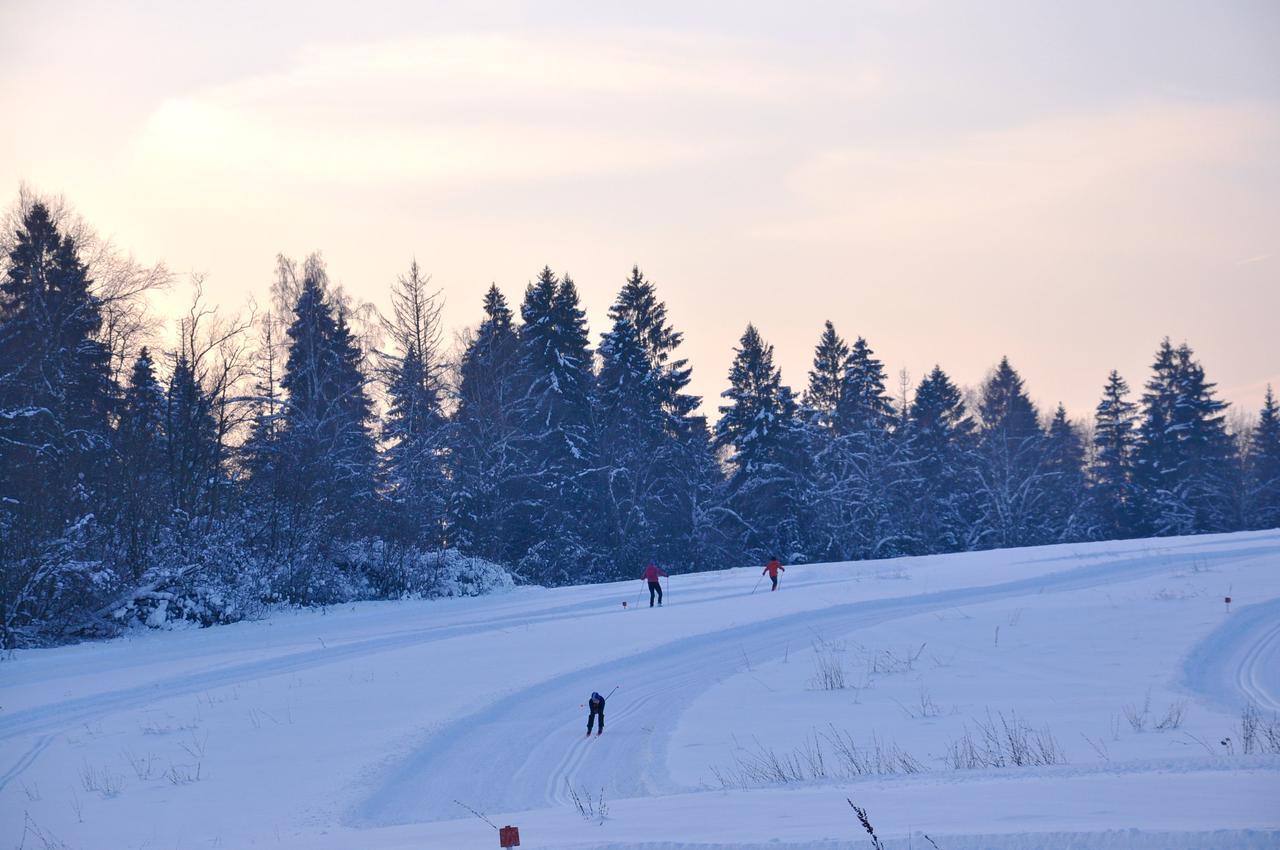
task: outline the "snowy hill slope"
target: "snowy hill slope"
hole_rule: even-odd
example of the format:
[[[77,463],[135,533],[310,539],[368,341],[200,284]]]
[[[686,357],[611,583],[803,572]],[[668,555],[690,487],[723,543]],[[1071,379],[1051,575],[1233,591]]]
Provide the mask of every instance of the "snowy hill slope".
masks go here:
[[[673,576],[666,608],[635,608],[640,582],[547,590],[528,588],[480,599],[362,604],[207,630],[143,634],[106,643],[20,653],[0,666],[0,846],[135,847],[496,848],[497,833],[454,801],[521,828],[525,848],[869,847],[846,798],[865,808],[887,846],[970,847],[1272,847],[1280,845],[1280,756],[1264,736],[1280,708],[1280,531],[1204,537],[1132,541],[789,568],[780,592],[753,591],[759,568]],[[584,740],[586,696],[615,687],[604,737]],[[1260,731],[1243,735],[1242,710],[1256,705]],[[605,818],[580,816],[574,799],[608,809]]]

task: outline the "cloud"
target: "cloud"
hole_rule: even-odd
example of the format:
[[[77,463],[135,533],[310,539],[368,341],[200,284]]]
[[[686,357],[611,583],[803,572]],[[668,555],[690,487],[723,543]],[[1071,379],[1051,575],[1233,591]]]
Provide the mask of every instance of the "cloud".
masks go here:
[[[1171,105],[1056,117],[979,133],[941,134],[927,143],[842,146],[821,152],[792,171],[788,184],[794,205],[788,216],[762,226],[757,234],[779,239],[815,242],[861,240],[922,241],[944,234],[950,239],[1013,234],[1051,222],[1105,221],[1121,206],[1157,218],[1168,212],[1160,206],[1203,179],[1214,183],[1218,191],[1231,192],[1245,187],[1232,183],[1230,167],[1260,160],[1280,142],[1280,112],[1271,104]]]
[[[307,180],[504,181],[654,170],[675,164],[714,160],[762,145],[758,135],[733,129],[759,126],[761,107],[807,98],[830,104],[875,97],[883,85],[874,71],[772,63],[743,44],[729,41],[698,44],[673,36],[625,42],[600,37],[543,39],[521,36],[450,36],[347,46],[309,46],[299,51],[283,71],[247,78],[163,102],[147,120],[135,149],[134,165],[149,172],[290,176]]]

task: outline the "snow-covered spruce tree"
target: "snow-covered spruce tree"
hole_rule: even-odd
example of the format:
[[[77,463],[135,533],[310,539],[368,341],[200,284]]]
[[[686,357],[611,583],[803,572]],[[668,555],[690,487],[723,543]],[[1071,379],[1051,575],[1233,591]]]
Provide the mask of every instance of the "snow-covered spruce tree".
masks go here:
[[[601,542],[608,566],[608,578],[622,578],[632,574],[638,561],[658,557],[657,546],[665,540],[660,511],[675,495],[666,489],[671,480],[663,475],[671,458],[658,384],[635,326],[626,318],[618,318],[602,338],[600,347],[601,369],[596,385],[597,440],[601,465],[599,479],[602,496]]]
[[[979,403],[980,421],[977,473],[979,478],[979,499],[981,510],[979,546],[1001,548],[1036,544],[1053,538],[1046,528],[1046,510],[1043,432],[1038,421],[1038,412],[1026,393],[1021,378],[1004,356],[984,386]]]
[[[109,368],[110,351],[97,337],[102,325],[101,305],[71,237],[61,232],[46,204],[36,201],[23,214],[0,283],[0,596],[0,641],[11,647],[29,627],[69,625],[78,611],[92,605],[116,583],[96,553],[84,550],[94,536],[94,513],[101,508],[111,446],[108,418],[116,395]]]
[[[1097,535],[1105,540],[1137,536],[1140,526],[1133,473],[1136,456],[1136,405],[1128,400],[1129,386],[1114,369],[1110,374],[1095,413],[1093,441],[1094,453],[1089,472],[1089,495],[1090,513],[1097,526]]]
[[[1173,483],[1173,474],[1179,465],[1176,448],[1176,438],[1170,436],[1178,397],[1177,356],[1167,336],[1158,349],[1142,399],[1142,411],[1135,454],[1133,479],[1143,534],[1157,533],[1162,517],[1173,513],[1165,509],[1171,492],[1166,488],[1166,481]],[[1166,534],[1175,534],[1184,531],[1185,522],[1175,522]]]
[[[447,480],[445,475],[447,431],[438,396],[425,379],[427,370],[414,344],[410,343],[409,348],[388,371],[390,382],[388,388],[389,405],[383,427],[383,438],[387,443],[383,461],[391,504],[389,522],[381,527],[391,538],[401,543],[440,547],[446,542],[445,513]]]
[[[1078,429],[1068,418],[1065,407],[1060,402],[1047,430],[1044,442],[1043,481],[1043,499],[1046,542],[1067,542],[1085,539],[1090,535],[1092,521],[1088,513],[1088,503],[1085,484],[1085,457],[1084,444]]]
[[[279,591],[285,597],[306,603],[346,597],[348,591],[330,571],[338,546],[365,533],[375,495],[375,449],[370,427],[372,408],[365,387],[360,350],[340,309],[329,301],[324,267],[315,255],[304,264],[302,286],[288,331],[288,353],[280,385],[287,396],[280,413],[273,463],[281,485],[278,492],[282,505],[280,548],[275,554],[285,573],[276,580]]]
[[[428,280],[423,277],[415,260],[407,275],[400,277],[392,291],[393,315],[383,321],[396,349],[384,358],[381,370],[390,402],[382,432],[384,444],[383,469],[388,490],[390,516],[382,531],[398,542],[439,548],[447,543],[446,512],[448,497],[448,425],[442,409],[443,392],[439,312],[435,296],[427,290]]]
[[[513,564],[521,554],[513,545],[512,524],[520,480],[518,416],[520,349],[511,311],[502,293],[493,284],[484,297],[484,317],[461,358],[452,433],[452,491],[449,513],[452,530],[460,550],[497,562]]]
[[[130,382],[121,399],[114,443],[118,467],[117,505],[114,530],[123,568],[130,580],[137,580],[145,570],[150,550],[169,511],[168,458],[165,429],[166,403],[165,393],[156,376],[149,348],[143,347],[133,366]]]
[[[189,518],[209,515],[211,489],[219,475],[217,448],[218,443],[217,426],[212,412],[213,402],[201,385],[191,361],[183,352],[175,356],[166,394],[165,423],[169,494],[171,508]]]
[[[696,513],[701,493],[714,481],[703,481],[711,454],[705,439],[705,423],[692,416],[700,399],[684,393],[691,374],[686,361],[671,359],[683,336],[668,325],[665,305],[658,299],[653,285],[635,266],[609,311],[613,328],[602,335],[600,372],[596,385],[596,419],[599,454],[598,490],[605,500],[600,532],[606,574],[619,578],[633,575],[640,560],[655,559],[662,563],[700,567],[693,555]]]
[[[889,431],[894,418],[893,405],[885,386],[886,378],[882,363],[877,359],[864,338],[858,337],[850,351],[842,382],[843,386],[836,409],[836,424],[841,432],[851,434],[875,434]]]
[[[1268,385],[1258,421],[1250,436],[1247,467],[1248,473],[1247,520],[1251,528],[1280,528],[1280,407],[1277,403],[1272,388]]]
[[[893,505],[898,467],[897,446],[893,432],[896,419],[891,400],[885,390],[884,367],[861,336],[850,349],[840,339],[829,321],[817,346],[807,397],[811,413],[806,417],[811,463],[807,496],[808,512],[813,518],[809,535],[816,558],[842,560],[881,557],[895,552],[898,524]],[[832,384],[832,374],[838,368],[838,383]]]
[[[700,398],[684,393],[692,374],[686,359],[671,359],[683,339],[683,334],[674,330],[668,321],[666,304],[658,299],[653,283],[645,278],[638,266],[633,266],[632,272],[609,310],[609,319],[614,322],[625,320],[633,325],[639,338],[651,370],[655,373],[660,389],[662,407],[672,419],[666,424],[669,429],[678,430],[687,425],[700,403]]]
[[[747,559],[759,561],[773,557],[793,561],[805,558],[802,507],[806,476],[803,434],[798,423],[798,406],[789,388],[782,384],[780,370],[774,366],[772,346],[766,344],[755,327],[749,324],[738,345],[729,374],[730,388],[721,394],[730,403],[719,408],[722,416],[716,427],[716,447],[727,452],[730,472],[724,509],[730,535],[736,536]]]
[[[843,485],[847,504],[852,507],[846,545],[851,557],[870,558],[896,554],[897,523],[893,506],[900,470],[899,445],[893,432],[896,417],[892,401],[886,390],[884,368],[863,338],[859,336],[850,351],[836,414],[836,425],[839,449],[846,459],[844,464],[853,474]]]
[[[827,320],[815,349],[812,367],[808,374],[808,384],[801,398],[800,424],[806,453],[812,460],[804,485],[804,500],[809,519],[807,539],[811,557],[817,560],[846,560],[854,556],[842,545],[850,535],[844,533],[850,506],[836,495],[852,473],[843,452],[837,450],[839,443],[836,426],[836,418],[848,366],[849,346],[837,332],[832,322]]]
[[[830,432],[834,431],[836,411],[839,406],[847,372],[850,349],[845,341],[836,331],[832,322],[827,320],[822,334],[815,348],[813,366],[808,375],[809,380],[807,388],[802,397],[801,407],[807,419]]]
[[[912,553],[921,554],[957,551],[972,548],[977,508],[975,501],[975,425],[967,413],[960,391],[938,365],[917,386],[909,409],[904,449],[906,474],[902,484],[912,510],[900,518]]]
[[[1143,398],[1143,417],[1140,429],[1134,480],[1138,485],[1146,533],[1157,535],[1189,534],[1231,530],[1229,471],[1235,460],[1233,446],[1225,427],[1224,403],[1214,398],[1213,384],[1206,381],[1203,369],[1185,343],[1175,350],[1167,338],[1161,344]]]
[[[520,381],[522,396],[518,404],[520,465],[523,473],[517,504],[520,514],[511,528],[519,550],[524,552],[518,565],[525,578],[541,584],[556,585],[582,579],[596,570],[597,558],[592,548],[598,527],[595,495],[592,491],[592,474],[595,460],[591,406],[593,375],[584,310],[580,308],[577,289],[567,274],[561,282],[547,266],[528,288],[522,308]]]

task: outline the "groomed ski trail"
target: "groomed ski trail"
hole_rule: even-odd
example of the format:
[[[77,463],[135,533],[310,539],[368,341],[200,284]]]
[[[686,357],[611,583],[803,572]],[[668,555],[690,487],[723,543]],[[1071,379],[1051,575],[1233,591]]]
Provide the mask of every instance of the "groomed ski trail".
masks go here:
[[[1097,556],[1108,560],[1075,569],[996,584],[840,605],[767,619],[649,647],[639,654],[559,676],[519,691],[431,732],[414,751],[375,778],[372,791],[346,815],[346,822],[353,827],[386,826],[457,818],[456,798],[487,812],[514,812],[564,803],[569,787],[611,800],[695,791],[672,783],[664,763],[669,733],[689,704],[715,681],[739,672],[744,653],[760,663],[782,656],[785,645],[803,646],[815,633],[851,631],[898,619],[965,605],[1009,599],[1031,594],[1064,592],[1129,581],[1168,570],[1183,558],[1219,564],[1275,553],[1274,539],[1260,538],[1256,547],[1229,546],[1220,552],[1208,541],[1185,556],[1166,550],[1154,554]],[[611,683],[622,682],[607,711],[609,733],[594,741],[584,740],[585,713],[575,710],[584,695]]]
[[[1212,702],[1236,712],[1250,701],[1266,713],[1280,712],[1280,598],[1242,607],[1226,615],[1226,622],[1195,647],[1184,662],[1184,685]]]

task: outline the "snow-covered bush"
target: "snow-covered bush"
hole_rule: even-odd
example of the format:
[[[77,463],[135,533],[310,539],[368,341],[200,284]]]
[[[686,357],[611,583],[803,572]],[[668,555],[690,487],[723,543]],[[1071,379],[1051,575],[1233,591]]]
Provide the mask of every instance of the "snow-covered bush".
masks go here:
[[[269,571],[242,542],[238,529],[218,524],[193,528],[190,523],[176,523],[165,531],[138,583],[121,598],[111,614],[112,620],[123,625],[142,624],[153,628],[164,627],[177,622],[186,622],[204,626],[233,622],[258,615],[269,595]]]
[[[0,573],[0,638],[5,647],[38,645],[56,641],[83,629],[83,624],[121,588],[122,580],[117,571],[103,559],[105,532],[92,513],[75,521],[59,536],[44,543],[34,555],[5,564]]]
[[[550,587],[571,584],[585,572],[590,573],[593,560],[590,552],[575,540],[548,540],[538,541],[517,564],[517,573],[530,582]]]
[[[467,556],[454,549],[425,551],[414,547],[399,546],[380,540],[366,540],[349,546],[343,555],[350,571],[362,575],[366,584],[364,596],[368,598],[422,598],[476,596],[513,587],[516,582],[510,572],[500,565],[480,558]]]
[[[454,549],[430,552],[368,539],[323,550],[318,546],[305,548],[289,558],[264,556],[243,545],[243,531],[232,527],[203,530],[200,535],[171,534],[154,550],[151,564],[138,584],[122,595],[111,611],[111,621],[118,625],[142,625],[160,629],[182,621],[206,627],[258,616],[274,604],[324,605],[368,599],[476,596],[514,587],[514,578],[504,567],[482,559],[465,556]]]
[[[437,560],[433,595],[444,597],[476,596],[512,589],[515,585],[514,577],[501,565],[480,558],[466,556],[454,549],[447,549],[435,556]]]

